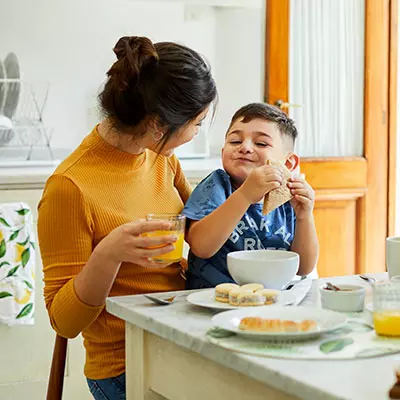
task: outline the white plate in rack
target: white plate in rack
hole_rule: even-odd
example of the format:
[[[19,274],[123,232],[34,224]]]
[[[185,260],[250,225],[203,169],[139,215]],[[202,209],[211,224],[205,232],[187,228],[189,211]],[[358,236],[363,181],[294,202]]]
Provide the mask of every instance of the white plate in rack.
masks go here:
[[[187,301],[192,304],[198,306],[213,309],[224,310],[247,309],[251,308],[251,309],[263,307],[282,306],[293,304],[296,300],[296,296],[289,291],[281,291],[278,296],[278,301],[272,305],[264,306],[259,306],[243,307],[233,306],[228,303],[219,302],[215,300],[215,289],[205,289],[191,294],[187,297]]]

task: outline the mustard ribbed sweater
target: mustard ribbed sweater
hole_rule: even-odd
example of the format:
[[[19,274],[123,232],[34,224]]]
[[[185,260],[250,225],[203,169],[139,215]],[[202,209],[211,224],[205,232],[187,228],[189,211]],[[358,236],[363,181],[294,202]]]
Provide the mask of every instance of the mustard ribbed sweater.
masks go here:
[[[147,151],[140,155],[133,155],[119,150],[110,145],[100,136],[95,128],[66,160],[62,162],[47,182],[39,207],[38,229],[39,243],[43,264],[45,288],[44,293],[46,305],[52,326],[60,335],[71,338],[82,332],[86,353],[85,375],[93,380],[117,376],[125,371],[125,329],[123,321],[107,313],[104,306],[96,307],[85,304],[78,298],[74,290],[74,278],[85,265],[96,245],[115,228],[150,213],[180,213],[192,189],[183,174],[179,162],[175,156],[169,158]],[[110,292],[110,296],[131,295],[141,293],[184,289],[184,282],[180,275],[181,265],[175,264],[165,268],[151,269],[123,262]]]

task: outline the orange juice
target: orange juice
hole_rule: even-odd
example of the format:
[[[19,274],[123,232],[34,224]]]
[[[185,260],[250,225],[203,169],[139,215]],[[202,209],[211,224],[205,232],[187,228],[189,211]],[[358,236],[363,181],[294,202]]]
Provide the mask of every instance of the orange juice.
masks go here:
[[[180,261],[182,258],[183,251],[184,235],[184,231],[162,230],[157,231],[147,232],[146,236],[150,237],[176,235],[178,239],[172,244],[176,247],[171,252],[153,257],[154,261],[167,262],[171,262],[169,263]],[[150,248],[160,248],[164,246],[162,244],[158,246],[153,246]]]
[[[373,317],[375,330],[378,335],[387,336],[400,337],[400,310],[396,310],[394,311],[386,311],[374,312]]]

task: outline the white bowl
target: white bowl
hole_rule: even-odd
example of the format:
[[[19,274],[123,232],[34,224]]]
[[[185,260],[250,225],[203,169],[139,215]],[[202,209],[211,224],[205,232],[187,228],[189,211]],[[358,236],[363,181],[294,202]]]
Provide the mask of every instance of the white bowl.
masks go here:
[[[366,289],[365,287],[360,285],[341,284],[336,286],[340,289],[348,289],[346,290],[338,290],[340,291],[326,290],[323,285],[320,289],[321,297],[321,303],[323,308],[332,310],[336,311],[347,312],[358,312],[364,310],[364,305]]]
[[[299,255],[295,252],[280,250],[247,250],[228,253],[227,260],[228,271],[236,282],[240,285],[248,283],[259,283],[263,284],[265,288],[280,290],[294,278],[299,268]]]

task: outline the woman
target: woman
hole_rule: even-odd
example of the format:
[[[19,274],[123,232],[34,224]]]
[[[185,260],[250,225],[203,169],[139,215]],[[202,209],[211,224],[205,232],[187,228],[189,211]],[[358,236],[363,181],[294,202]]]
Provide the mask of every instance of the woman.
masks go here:
[[[85,374],[94,399],[125,399],[125,349],[123,321],[107,313],[104,308],[106,297],[184,289],[180,264],[164,265],[151,261],[151,257],[172,251],[176,236],[142,237],[144,232],[168,228],[168,223],[142,220],[147,213],[180,213],[190,193],[190,187],[173,152],[175,148],[193,139],[216,96],[216,87],[208,66],[196,52],[178,44],[165,42],[153,44],[149,39],[142,37],[122,37],[113,49],[118,59],[108,72],[108,79],[99,98],[105,118],[67,159],[62,162],[47,182],[39,208],[38,233],[44,270],[45,300],[52,326],[59,335],[72,339],[82,332],[86,350]]]

